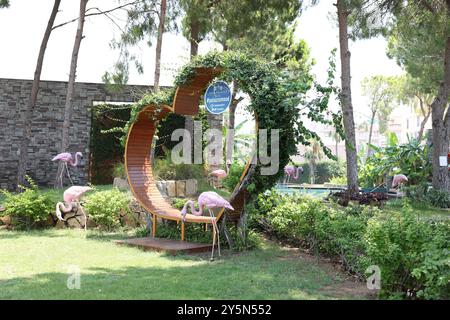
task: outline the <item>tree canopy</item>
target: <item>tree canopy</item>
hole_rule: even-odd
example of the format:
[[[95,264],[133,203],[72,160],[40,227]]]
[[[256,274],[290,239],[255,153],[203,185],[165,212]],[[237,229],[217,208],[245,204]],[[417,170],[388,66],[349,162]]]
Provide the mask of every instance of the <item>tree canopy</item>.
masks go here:
[[[388,128],[388,123],[389,117],[394,108],[393,102],[395,101],[397,91],[399,87],[399,79],[396,77],[377,75],[368,78],[364,78],[361,84],[363,93],[369,100],[369,107],[373,116],[372,121],[376,116],[379,121],[379,129],[380,133],[386,133]]]

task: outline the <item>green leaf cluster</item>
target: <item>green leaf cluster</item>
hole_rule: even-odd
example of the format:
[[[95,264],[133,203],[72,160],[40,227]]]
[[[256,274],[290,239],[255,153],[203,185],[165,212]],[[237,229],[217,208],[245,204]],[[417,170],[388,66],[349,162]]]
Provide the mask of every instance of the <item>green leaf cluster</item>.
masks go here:
[[[23,192],[15,194],[9,192],[9,191],[0,189],[0,193],[6,197],[3,203],[5,210],[0,212],[0,216],[9,216],[12,218],[14,227],[21,229],[24,228],[29,229],[40,225],[39,223],[48,219],[54,210],[54,203],[50,197],[46,194],[40,193],[38,188],[34,181],[29,176],[25,176],[30,186],[20,186]]]
[[[367,158],[365,163],[360,165],[359,178],[361,185],[365,187],[373,187],[382,184],[388,175],[392,176],[396,174],[405,174],[408,178],[409,184],[418,184],[426,182],[431,178],[431,165],[429,161],[429,147],[420,143],[417,139],[411,139],[408,143],[399,145],[395,144],[380,148],[372,145],[370,146],[375,152]]]
[[[84,206],[90,219],[100,227],[106,230],[112,230],[120,226],[121,215],[130,214],[129,204],[130,200],[129,196],[121,192],[117,188],[111,189],[113,190],[100,191],[93,193],[86,197]]]

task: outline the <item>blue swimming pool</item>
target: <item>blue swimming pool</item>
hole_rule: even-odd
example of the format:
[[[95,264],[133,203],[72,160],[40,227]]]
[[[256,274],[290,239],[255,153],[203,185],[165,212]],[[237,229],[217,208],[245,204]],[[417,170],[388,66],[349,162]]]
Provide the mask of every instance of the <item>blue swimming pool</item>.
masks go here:
[[[337,188],[321,187],[316,186],[312,187],[307,185],[306,186],[296,185],[291,185],[277,184],[275,188],[277,192],[281,193],[282,194],[292,194],[296,193],[309,195],[314,197],[321,198],[326,197],[330,192],[334,192],[342,190],[342,189]]]

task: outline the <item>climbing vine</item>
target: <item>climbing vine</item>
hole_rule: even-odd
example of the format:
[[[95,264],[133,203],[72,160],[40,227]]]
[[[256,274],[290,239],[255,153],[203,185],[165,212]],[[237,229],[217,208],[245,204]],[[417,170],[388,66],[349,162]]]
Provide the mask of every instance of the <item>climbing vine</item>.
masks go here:
[[[123,159],[124,148],[121,144],[121,140],[123,133],[123,128],[130,118],[130,113],[131,105],[127,104],[122,105],[100,104],[92,107],[91,129],[90,138],[90,166],[89,171],[90,177],[90,181],[95,184],[105,184],[112,183],[113,179],[113,167]]]
[[[332,94],[337,90],[334,86],[332,81],[334,69],[333,59],[330,60],[329,78],[325,87],[314,82],[311,76],[303,74],[298,75],[292,72],[282,71],[273,63],[249,57],[241,53],[235,52],[213,52],[203,56],[198,56],[182,68],[174,82],[174,88],[146,95],[137,103],[132,108],[130,120],[124,128],[124,132],[127,133],[132,123],[136,121],[138,113],[149,104],[160,108],[164,105],[172,105],[176,88],[190,83],[196,74],[196,68],[219,68],[223,70],[218,78],[227,82],[236,81],[240,89],[249,95],[251,102],[246,108],[254,115],[258,122],[259,128],[263,128],[268,130],[279,129],[279,169],[276,175],[260,175],[261,166],[257,164],[247,189],[251,192],[258,193],[264,191],[273,186],[283,173],[283,168],[289,161],[291,156],[298,153],[296,147],[299,143],[308,145],[311,138],[318,140],[327,156],[333,158],[331,151],[325,146],[317,134],[306,127],[304,122],[306,118],[314,122],[333,124],[340,128],[341,116],[328,110],[328,103]],[[312,89],[317,97],[308,102],[306,93]],[[270,138],[267,145],[270,151]],[[342,132],[341,128],[337,132]]]

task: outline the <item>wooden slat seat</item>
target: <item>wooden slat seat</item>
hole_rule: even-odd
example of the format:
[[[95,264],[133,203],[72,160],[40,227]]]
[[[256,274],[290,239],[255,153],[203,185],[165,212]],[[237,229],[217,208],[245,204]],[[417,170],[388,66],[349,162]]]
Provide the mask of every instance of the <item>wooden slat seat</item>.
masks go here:
[[[214,220],[209,216],[198,216],[187,214],[184,221],[180,211],[172,207],[162,196],[156,186],[152,170],[151,151],[153,139],[158,122],[172,112],[184,115],[196,115],[198,112],[199,100],[209,83],[223,71],[219,68],[198,68],[193,79],[185,85],[178,87],[175,94],[173,108],[166,105],[161,107],[147,106],[139,113],[137,121],[131,125],[128,135],[125,150],[125,166],[130,187],[137,201],[148,211],[153,215],[153,235],[155,237],[157,217],[170,220],[175,220],[182,223],[182,240],[184,240],[184,222],[211,224]],[[245,190],[240,192],[230,201],[235,210],[233,211],[227,210],[230,221],[237,221],[243,209],[248,194]],[[223,209],[217,214],[217,221],[223,216],[225,210]],[[241,177],[241,182],[249,167],[249,162]]]
[[[148,211],[156,217],[171,220],[182,221],[184,230],[184,225],[183,218],[180,211],[172,207],[162,196],[156,186],[152,171],[151,158],[151,150],[154,133],[157,123],[152,118],[148,116],[154,108],[153,106],[148,106],[139,114],[138,119],[131,127],[127,140],[125,154],[125,161],[128,180],[132,191],[138,202]],[[196,216],[188,213],[185,218],[185,222],[196,223],[205,223],[209,224],[213,223],[213,219],[209,216]],[[160,120],[170,112],[171,108],[168,107],[162,110],[169,110],[169,112],[162,112],[162,114],[156,117]],[[184,231],[182,231],[182,240],[184,240]],[[156,219],[154,219],[154,224],[156,227]],[[153,232],[157,231],[154,226]]]

